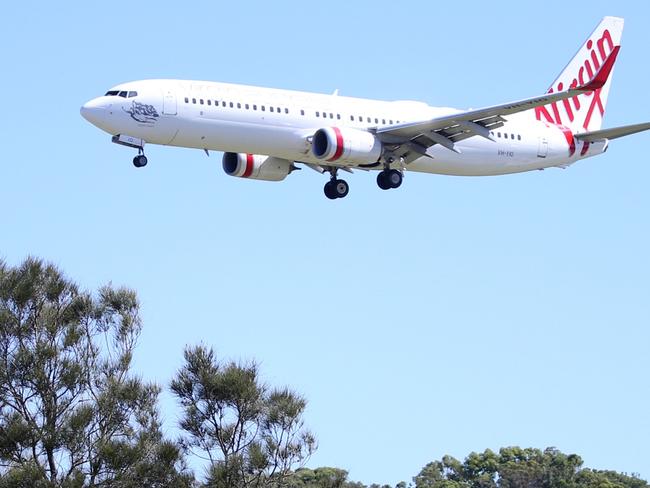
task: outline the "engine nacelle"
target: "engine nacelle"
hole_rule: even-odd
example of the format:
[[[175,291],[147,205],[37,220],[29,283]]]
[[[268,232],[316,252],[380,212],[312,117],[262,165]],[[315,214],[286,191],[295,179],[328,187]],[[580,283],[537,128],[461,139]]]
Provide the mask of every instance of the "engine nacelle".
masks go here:
[[[223,156],[222,163],[225,173],[231,176],[260,180],[273,181],[280,181],[285,179],[292,169],[292,163],[287,160],[268,156],[226,152]]]
[[[382,153],[382,145],[375,135],[366,131],[350,128],[327,127],[318,130],[314,135],[312,141],[312,153],[316,158],[332,162],[358,164],[371,163],[377,161],[380,157]]]

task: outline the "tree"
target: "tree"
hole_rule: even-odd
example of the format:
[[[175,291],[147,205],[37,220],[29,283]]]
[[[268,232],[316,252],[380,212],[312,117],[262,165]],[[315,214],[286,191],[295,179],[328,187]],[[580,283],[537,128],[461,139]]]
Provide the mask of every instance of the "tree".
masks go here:
[[[316,449],[316,442],[312,434],[304,428],[303,415],[306,405],[305,399],[287,388],[272,390],[260,381],[258,367],[255,363],[218,362],[212,349],[200,346],[185,349],[185,363],[171,383],[171,388],[184,411],[179,425],[184,432],[183,443],[188,449],[198,453],[209,462],[205,486],[220,488],[236,488],[286,485],[286,480],[293,466],[303,464]]]
[[[462,463],[450,456],[446,456],[440,461],[435,461],[426,465],[414,479],[416,488],[648,488],[647,483],[637,477],[624,475],[609,471],[595,471],[581,468],[583,462],[581,458],[574,454],[567,455],[554,448],[548,448],[543,451],[538,449],[513,447],[500,449],[498,455],[489,449],[481,453],[471,453]]]
[[[141,329],[138,300],[134,292],[124,288],[102,287],[95,295],[82,291],[54,266],[30,257],[14,269],[0,261],[0,462],[1,486],[75,487],[139,487],[143,480],[148,487],[190,486],[192,477],[185,472],[180,446],[162,438],[157,409],[158,387],[136,378],[129,372],[134,348]]]

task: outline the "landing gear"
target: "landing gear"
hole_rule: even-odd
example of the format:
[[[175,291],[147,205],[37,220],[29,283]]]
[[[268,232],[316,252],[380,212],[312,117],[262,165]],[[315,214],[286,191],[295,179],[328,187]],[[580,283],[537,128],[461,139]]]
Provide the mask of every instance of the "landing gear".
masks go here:
[[[144,148],[145,147],[142,146],[138,147],[138,155],[133,158],[133,165],[138,168],[140,168],[146,166],[148,161],[147,158],[144,153]]]
[[[393,188],[397,188],[401,186],[403,179],[403,174],[399,171],[395,169],[386,169],[377,174],[377,184],[381,189],[386,190]]]
[[[324,192],[327,198],[332,200],[340,198],[344,198],[349,192],[349,187],[348,183],[344,180],[337,178],[337,168],[331,168],[329,171],[331,176],[330,181],[327,182],[324,187]]]
[[[325,184],[324,188],[324,192],[327,198],[331,199],[344,198],[349,192],[349,187],[348,183],[344,180],[333,178]]]
[[[145,155],[143,154],[139,154],[133,158],[133,165],[138,168],[140,168],[146,166],[148,161]]]

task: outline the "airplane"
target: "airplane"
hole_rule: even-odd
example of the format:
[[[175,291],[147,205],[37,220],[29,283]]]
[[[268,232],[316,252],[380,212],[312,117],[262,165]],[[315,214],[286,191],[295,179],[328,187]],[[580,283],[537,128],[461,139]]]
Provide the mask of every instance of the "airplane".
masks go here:
[[[339,177],[339,171],[377,170],[377,185],[384,190],[401,187],[405,171],[450,175],[477,176],[498,175],[557,167],[565,168],[580,160],[602,154],[608,149],[610,140],[650,129],[650,122],[601,130],[611,84],[611,75],[619,52],[624,20],[616,17],[605,17],[544,95],[479,109],[462,110],[433,106],[417,101],[383,101],[339,96],[337,91],[330,95],[203,81],[157,79],[123,83],[108,90],[106,94],[85,103],[80,110],[84,118],[112,136],[112,142],[138,150],[132,164],[137,167],[146,166],[145,144],[176,146],[223,153],[222,164],[224,172],[231,176],[257,180],[282,181],[302,165],[329,176],[323,192],[330,199],[344,198],[350,190],[347,182]]]

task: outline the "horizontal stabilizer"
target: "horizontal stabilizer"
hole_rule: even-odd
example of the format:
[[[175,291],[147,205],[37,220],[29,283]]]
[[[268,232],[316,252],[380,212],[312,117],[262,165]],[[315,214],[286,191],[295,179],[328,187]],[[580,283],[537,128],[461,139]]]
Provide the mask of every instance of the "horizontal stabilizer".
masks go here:
[[[643,124],[638,124],[619,127],[576,134],[574,137],[579,140],[587,142],[593,142],[599,140],[607,139],[611,140],[640,132],[645,131],[650,129],[650,123],[641,123]]]

